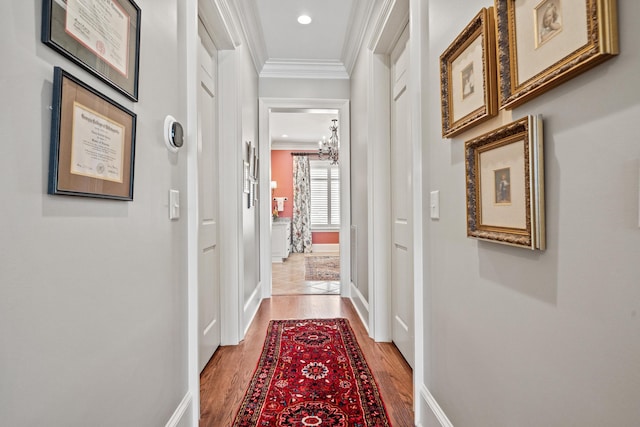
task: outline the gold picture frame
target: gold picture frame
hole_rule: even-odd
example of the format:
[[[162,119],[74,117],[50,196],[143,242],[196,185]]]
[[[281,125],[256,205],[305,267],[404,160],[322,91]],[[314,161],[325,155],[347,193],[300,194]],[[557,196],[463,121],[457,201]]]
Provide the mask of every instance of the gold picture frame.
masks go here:
[[[462,132],[475,125],[496,115],[498,110],[497,97],[497,72],[496,68],[494,12],[492,7],[482,9],[448,47],[440,57],[441,84],[442,134],[443,138],[450,138]]]
[[[511,109],[570,79],[619,53],[616,0],[495,0],[498,55],[500,108]]]
[[[467,210],[467,236],[473,238],[537,250],[544,250],[546,246],[544,216],[544,182],[543,159],[542,117],[530,115],[466,142],[465,147]]]

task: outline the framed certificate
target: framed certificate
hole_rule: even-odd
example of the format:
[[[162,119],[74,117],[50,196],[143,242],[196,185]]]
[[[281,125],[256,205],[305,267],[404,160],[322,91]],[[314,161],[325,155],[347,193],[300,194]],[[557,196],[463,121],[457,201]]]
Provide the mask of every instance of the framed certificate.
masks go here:
[[[51,130],[48,193],[55,195],[73,195],[133,201],[133,186],[136,122],[137,118],[135,114],[80,81],[59,67],[54,68],[53,108]]]
[[[43,0],[42,29],[42,42],[93,73],[134,101],[138,100],[138,82],[141,9],[131,0]]]

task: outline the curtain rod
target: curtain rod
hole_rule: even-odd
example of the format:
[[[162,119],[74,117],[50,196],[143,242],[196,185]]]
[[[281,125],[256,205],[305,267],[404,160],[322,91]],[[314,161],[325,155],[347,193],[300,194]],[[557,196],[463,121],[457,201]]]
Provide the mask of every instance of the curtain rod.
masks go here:
[[[319,154],[316,152],[291,152],[290,154],[293,156],[316,156]]]

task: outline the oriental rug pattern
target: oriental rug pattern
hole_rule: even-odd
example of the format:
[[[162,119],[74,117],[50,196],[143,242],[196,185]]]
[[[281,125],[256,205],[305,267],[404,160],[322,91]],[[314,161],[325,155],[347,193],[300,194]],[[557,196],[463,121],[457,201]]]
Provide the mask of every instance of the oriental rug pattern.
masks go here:
[[[233,425],[237,427],[271,426],[276,427],[304,427],[308,426],[325,427],[384,427],[390,425],[378,388],[347,319],[311,319],[307,320],[275,320],[270,322],[267,336],[261,357]]]
[[[305,281],[340,281],[340,256],[321,256],[305,255]]]

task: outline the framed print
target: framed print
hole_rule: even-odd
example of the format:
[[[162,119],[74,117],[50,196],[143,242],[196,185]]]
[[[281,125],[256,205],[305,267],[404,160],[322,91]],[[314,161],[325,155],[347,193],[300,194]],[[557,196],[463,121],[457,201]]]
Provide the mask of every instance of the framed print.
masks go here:
[[[498,54],[499,82],[499,93],[501,108],[511,109],[539,95],[619,53],[617,21],[616,0],[495,0]]]
[[[48,190],[49,194],[83,196],[133,201],[135,137],[137,115],[91,88],[60,68],[55,66],[54,73],[53,106],[50,148],[50,160]]]
[[[254,158],[254,163],[253,178],[254,180],[258,180],[259,174],[259,157],[256,155]]]
[[[141,10],[133,0],[43,0],[42,13],[42,42],[94,74],[132,100],[137,101],[138,97],[139,54],[140,42]]]
[[[252,184],[254,188],[254,198],[253,200],[255,206],[259,200],[259,183],[256,181],[255,180]]]
[[[250,184],[249,188],[248,201],[248,208],[252,208],[255,204],[255,190],[256,192],[255,182],[251,181]]]
[[[251,162],[250,161],[252,154],[252,145],[251,141],[245,141],[245,158],[247,162]]]
[[[249,164],[247,161],[243,161],[243,191],[245,194],[249,194],[250,190],[249,188],[250,184]]]
[[[441,83],[442,134],[444,138],[452,137],[475,125],[496,115],[498,110],[497,101],[497,76],[495,54],[495,35],[493,13],[493,8],[483,8],[456,38],[440,57]]]
[[[543,162],[542,120],[540,116],[528,116],[465,143],[466,186],[467,202],[467,235],[470,237],[532,249],[545,249]]]

